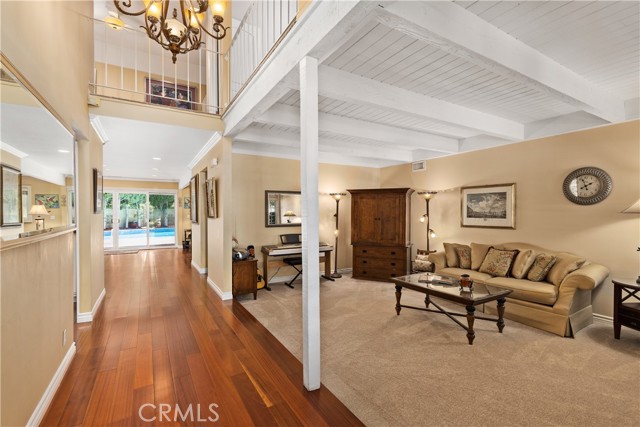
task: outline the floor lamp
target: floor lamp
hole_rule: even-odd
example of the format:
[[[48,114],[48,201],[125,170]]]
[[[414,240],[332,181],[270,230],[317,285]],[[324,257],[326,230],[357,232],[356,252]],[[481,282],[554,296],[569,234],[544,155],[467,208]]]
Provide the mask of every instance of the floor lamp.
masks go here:
[[[416,193],[421,196],[425,199],[426,207],[426,213],[420,218],[420,222],[426,223],[427,227],[427,245],[426,249],[428,253],[431,253],[430,246],[430,238],[435,238],[436,234],[430,226],[430,219],[429,214],[430,216],[429,208],[430,200],[438,193],[435,191],[423,191]]]
[[[344,193],[330,193],[336,202],[336,211],[335,215],[336,220],[335,237],[334,270],[330,277],[333,278],[341,278],[342,276],[337,270],[338,248],[339,223],[339,203],[342,198],[347,195]]]

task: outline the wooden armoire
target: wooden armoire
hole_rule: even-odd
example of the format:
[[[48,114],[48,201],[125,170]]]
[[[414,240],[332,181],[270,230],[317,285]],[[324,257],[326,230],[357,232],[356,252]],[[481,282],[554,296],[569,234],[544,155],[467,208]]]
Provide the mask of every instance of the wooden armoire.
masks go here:
[[[412,189],[408,188],[389,188],[385,189],[359,189],[347,190],[351,195],[351,243],[353,247],[353,278],[381,281],[389,281],[394,277],[410,274],[411,245],[410,240],[410,208]]]

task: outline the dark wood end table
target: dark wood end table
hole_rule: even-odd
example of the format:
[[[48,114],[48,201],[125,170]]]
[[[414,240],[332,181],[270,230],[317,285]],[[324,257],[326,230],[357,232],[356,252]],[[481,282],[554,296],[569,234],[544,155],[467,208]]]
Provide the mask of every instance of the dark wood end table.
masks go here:
[[[466,331],[469,345],[472,345],[475,338],[474,323],[476,319],[496,321],[499,332],[502,333],[504,326],[505,297],[513,291],[489,286],[475,286],[472,292],[459,290],[456,279],[427,273],[420,273],[399,277],[391,279],[395,283],[396,295],[396,312],[398,316],[402,308],[407,308],[444,314]],[[401,304],[402,288],[408,289],[425,294],[425,308],[405,305]],[[492,301],[497,301],[498,318],[475,316],[476,306]],[[456,313],[445,310],[432,300],[432,297],[443,299],[465,306],[466,313]],[[463,325],[455,316],[466,316],[467,326]],[[430,304],[438,310],[429,309]]]
[[[620,339],[621,325],[640,331],[640,286],[635,279],[612,279],[614,286],[614,335],[615,339]]]

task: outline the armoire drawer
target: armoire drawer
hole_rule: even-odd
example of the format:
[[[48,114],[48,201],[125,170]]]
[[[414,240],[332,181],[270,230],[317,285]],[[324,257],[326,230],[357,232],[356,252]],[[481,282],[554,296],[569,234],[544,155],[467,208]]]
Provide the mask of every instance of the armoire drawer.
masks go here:
[[[372,269],[395,269],[404,271],[406,268],[406,260],[403,258],[378,258],[363,256],[354,256],[354,266]]]
[[[382,280],[387,281],[392,278],[402,276],[406,274],[406,271],[401,268],[393,269],[380,269],[364,267],[354,266],[353,271],[353,277],[355,278],[369,280]]]
[[[381,258],[385,258],[402,259],[407,257],[407,247],[380,246],[353,246],[353,253],[354,257]]]

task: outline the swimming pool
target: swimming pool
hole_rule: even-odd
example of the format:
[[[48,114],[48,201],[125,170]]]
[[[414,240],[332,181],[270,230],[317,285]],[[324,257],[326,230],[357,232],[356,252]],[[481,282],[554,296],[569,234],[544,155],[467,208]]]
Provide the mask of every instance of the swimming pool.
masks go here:
[[[137,229],[118,229],[118,237],[119,247],[147,246],[147,228],[141,228]],[[149,245],[158,245],[175,244],[175,228],[171,227],[164,228],[153,228],[149,229]],[[109,248],[113,247],[113,236],[114,230],[104,230],[104,247]]]

